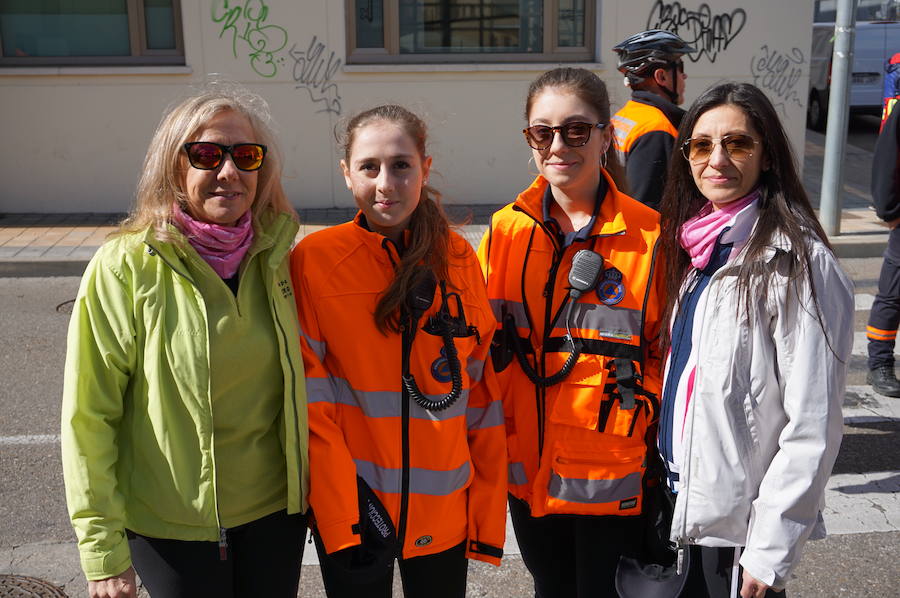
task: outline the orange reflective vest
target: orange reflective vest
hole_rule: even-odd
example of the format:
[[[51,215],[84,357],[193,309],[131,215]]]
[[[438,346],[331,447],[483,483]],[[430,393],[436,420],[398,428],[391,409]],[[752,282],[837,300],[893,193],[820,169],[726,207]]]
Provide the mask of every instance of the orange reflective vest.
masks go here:
[[[462,370],[462,394],[455,404],[443,411],[428,411],[411,400],[401,384],[402,352],[401,334],[378,332],[373,315],[378,299],[394,278],[394,264],[400,262],[396,246],[385,237],[365,229],[359,215],[356,220],[308,235],[295,247],[290,260],[301,326],[301,344],[306,373],[310,436],[310,502],[319,532],[328,553],[360,544],[356,475],[361,476],[378,496],[391,517],[402,544],[402,559],[442,552],[467,540],[467,556],[499,565],[505,535],[506,457],[502,405],[491,366],[484,367],[495,327],[478,262],[471,247],[461,236],[451,233],[448,291],[458,293],[464,314],[459,314],[455,298],[449,303],[452,316],[464,315],[470,334],[454,338]],[[443,339],[428,332],[425,325],[444,302],[439,285],[432,305],[420,319],[410,356],[410,371],[422,393],[435,401],[450,391],[451,385]]]
[[[563,248],[542,220],[542,202],[548,183],[541,176],[511,204],[495,213],[478,251],[487,280],[488,294],[497,321],[504,327],[496,333],[492,352],[503,399],[509,458],[509,493],[529,503],[532,514],[635,515],[641,513],[642,485],[648,443],[652,445],[660,390],[660,357],[654,349],[660,323],[662,277],[657,256],[658,213],[618,191],[604,171],[609,185],[589,237]],[[569,330],[583,349],[570,374],[561,382],[546,388],[530,381],[519,361],[524,358],[541,377],[559,372],[570,353],[566,335],[569,272],[575,252],[588,248],[604,257],[603,270],[596,288],[583,294],[574,306]],[[514,355],[517,342],[522,356]]]
[[[680,108],[655,93],[644,91],[634,91],[632,97],[612,118],[614,142],[621,163],[625,167],[629,194],[640,202],[657,209],[660,203],[669,161],[677,136],[677,127],[684,113]]]

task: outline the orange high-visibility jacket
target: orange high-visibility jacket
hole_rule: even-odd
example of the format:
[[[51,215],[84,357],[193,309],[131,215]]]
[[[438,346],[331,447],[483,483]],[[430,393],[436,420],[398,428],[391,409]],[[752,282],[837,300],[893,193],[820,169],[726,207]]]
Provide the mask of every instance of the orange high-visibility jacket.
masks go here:
[[[619,192],[603,170],[609,186],[588,239],[562,249],[542,220],[542,200],[549,184],[540,176],[511,204],[496,212],[477,252],[487,279],[488,295],[497,320],[503,328],[496,333],[492,353],[504,403],[509,459],[509,493],[529,503],[533,517],[550,514],[635,515],[641,513],[643,477],[648,444],[652,445],[660,390],[660,357],[654,349],[660,323],[662,282],[657,247],[659,232],[658,213]],[[548,387],[537,386],[527,377],[511,345],[516,343],[537,374],[547,377],[559,371],[570,354],[565,319],[569,297],[568,275],[575,252],[589,248],[604,257],[603,271],[595,289],[583,293],[574,306],[570,330],[583,349],[571,373],[561,382]],[[633,398],[633,407],[628,408],[628,394]]]
[[[353,221],[306,236],[292,252],[291,265],[302,332],[301,345],[306,372],[310,436],[310,502],[326,551],[330,553],[360,544],[356,475],[360,475],[381,499],[402,541],[402,559],[442,552],[466,540],[468,557],[499,565],[505,534],[506,483],[506,454],[502,404],[488,357],[495,323],[490,310],[479,265],[471,247],[461,236],[451,232],[448,292],[459,293],[471,335],[454,338],[462,369],[463,393],[454,405],[443,411],[427,411],[409,398],[401,383],[402,355],[401,334],[378,332],[373,316],[378,299],[391,283],[399,257],[394,242],[366,229],[360,215]],[[424,329],[426,322],[443,304],[439,285],[432,305],[420,320],[410,356],[410,371],[423,394],[436,401],[452,389],[443,340]],[[450,315],[459,316],[455,300],[451,296]]]
[[[631,99],[612,117],[614,142],[620,161],[625,167],[629,193],[631,197],[655,209],[659,207],[666,177],[668,165],[677,137],[677,128],[684,114],[683,110],[659,95],[646,91],[634,91]]]

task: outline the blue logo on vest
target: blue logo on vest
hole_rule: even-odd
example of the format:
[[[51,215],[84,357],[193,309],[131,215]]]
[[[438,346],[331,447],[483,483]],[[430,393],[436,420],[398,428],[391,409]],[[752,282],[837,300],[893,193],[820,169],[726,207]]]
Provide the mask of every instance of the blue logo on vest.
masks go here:
[[[617,304],[624,298],[625,292],[622,273],[615,268],[604,269],[602,280],[598,284],[595,290],[598,297],[601,302],[607,305],[613,305]]]
[[[434,378],[438,381],[444,383],[450,382],[452,378],[449,363],[446,356],[446,349],[441,347],[440,352],[441,356],[434,361],[431,366],[431,372]]]

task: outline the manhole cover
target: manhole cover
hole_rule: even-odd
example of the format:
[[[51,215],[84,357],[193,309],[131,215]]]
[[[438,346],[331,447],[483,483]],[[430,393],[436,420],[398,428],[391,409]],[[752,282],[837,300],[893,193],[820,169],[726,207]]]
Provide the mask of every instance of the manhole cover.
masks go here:
[[[60,588],[46,581],[31,577],[15,575],[0,575],[0,598],[68,598],[66,593]]]

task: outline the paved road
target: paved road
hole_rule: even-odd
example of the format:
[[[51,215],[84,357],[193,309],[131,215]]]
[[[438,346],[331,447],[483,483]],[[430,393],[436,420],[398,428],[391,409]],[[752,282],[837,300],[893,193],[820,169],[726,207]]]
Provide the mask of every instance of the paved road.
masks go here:
[[[0,376],[5,381],[0,392],[0,480],[0,573],[30,574],[65,586],[71,596],[84,596],[72,535],[66,519],[58,451],[58,425],[65,329],[68,321],[67,301],[74,297],[78,282],[77,278],[0,278],[0,329],[4,330],[4,342],[0,348]],[[811,544],[791,586],[791,596],[887,596],[893,591],[900,576],[896,556],[900,541],[900,400],[877,397],[865,384],[865,340],[862,332],[876,284],[880,259],[849,259],[842,262],[857,284],[857,335],[845,407],[845,439],[828,491],[826,521],[833,535],[825,541]],[[530,584],[514,542],[509,543],[503,568],[472,565],[469,596],[529,596]],[[313,547],[309,544],[300,597],[323,597]]]

